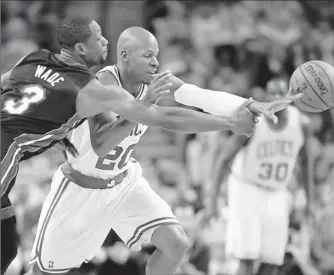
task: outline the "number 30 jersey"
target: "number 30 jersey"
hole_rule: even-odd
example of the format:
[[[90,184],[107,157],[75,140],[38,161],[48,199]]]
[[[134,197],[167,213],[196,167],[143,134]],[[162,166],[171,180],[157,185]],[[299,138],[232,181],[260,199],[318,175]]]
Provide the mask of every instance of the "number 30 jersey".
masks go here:
[[[288,106],[287,111],[287,121],[284,128],[275,130],[270,127],[266,119],[262,117],[255,130],[248,144],[238,152],[233,162],[231,170],[232,174],[249,182],[269,188],[274,189],[280,189],[286,187],[292,179],[293,173],[298,157],[300,150],[304,143],[304,136],[301,115],[297,109],[292,106]]]
[[[85,121],[72,132],[71,142],[75,145],[79,153],[79,156],[75,158],[69,155],[68,160],[72,167],[79,172],[87,176],[90,176],[95,178],[106,179],[111,178],[123,172],[133,165],[140,167],[138,163],[135,163],[131,157],[133,150],[144,134],[148,127],[142,124],[137,124],[131,131],[128,136],[123,139],[105,158],[99,158],[92,148],[91,144],[89,124]],[[114,65],[103,68],[100,72],[107,71],[114,75],[117,80],[118,84],[122,87],[121,79],[117,67]],[[136,97],[138,99],[143,98],[147,90],[147,86],[143,84],[140,88]],[[118,115],[114,113],[110,113],[116,119],[121,119]]]

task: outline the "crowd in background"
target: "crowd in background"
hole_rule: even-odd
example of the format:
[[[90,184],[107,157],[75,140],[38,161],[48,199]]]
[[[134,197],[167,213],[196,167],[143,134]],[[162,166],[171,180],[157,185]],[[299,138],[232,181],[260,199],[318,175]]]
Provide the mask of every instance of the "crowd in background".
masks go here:
[[[309,60],[322,60],[334,65],[334,5],[328,1],[305,1],[142,1],[142,25],[155,34],[159,42],[161,70],[168,69],[187,82],[211,89],[228,91],[244,97],[252,97],[258,100],[264,100],[266,83],[274,77],[284,77],[287,81],[297,66]],[[145,175],[153,187],[172,207],[191,240],[192,246],[178,273],[186,275],[231,274],[237,262],[224,256],[224,230],[226,223],[226,193],[223,184],[220,218],[209,225],[204,226],[201,222],[204,207],[207,203],[215,160],[224,149],[224,145],[229,136],[228,132],[214,132],[191,135],[181,135],[151,128],[140,144],[135,156],[142,164]],[[315,163],[314,172],[314,208],[310,219],[305,215],[305,190],[296,178],[289,188],[295,200],[291,212],[291,233],[282,275],[301,275],[334,274],[334,128],[334,110],[316,114],[308,113],[313,131],[312,150]],[[2,1],[1,6],[1,74],[10,69],[20,57],[39,48],[46,48],[53,51],[60,51],[55,39],[56,26],[67,4],[61,6],[41,1]],[[7,274],[17,274],[28,259],[42,203],[50,187],[50,180],[55,170],[64,159],[64,154],[54,147],[42,155],[22,163],[17,183],[10,195],[16,208],[22,237],[19,256]],[[111,230],[103,248],[93,261],[72,273],[97,275],[108,274],[144,274],[145,261],[153,249],[148,246],[140,253],[131,253]]]

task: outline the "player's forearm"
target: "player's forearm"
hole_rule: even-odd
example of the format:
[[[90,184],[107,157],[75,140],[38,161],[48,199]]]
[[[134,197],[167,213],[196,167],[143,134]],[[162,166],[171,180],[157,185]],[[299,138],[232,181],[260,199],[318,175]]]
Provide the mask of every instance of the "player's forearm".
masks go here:
[[[303,151],[304,159],[304,163],[302,163],[301,168],[301,177],[303,181],[303,185],[305,186],[305,190],[307,201],[307,206],[309,207],[314,201],[313,202],[314,190],[314,160],[312,155],[312,151],[310,145],[310,133],[307,132],[305,139],[305,143]]]
[[[222,156],[218,159],[217,164],[217,165],[213,171],[213,183],[211,197],[213,206],[214,205],[218,204],[217,203],[218,198],[220,189],[225,177],[227,176],[229,172],[227,168],[225,156]]]
[[[114,111],[120,115],[125,119],[150,126],[163,128],[170,131],[188,133],[193,133],[209,131],[224,130],[234,130],[237,121],[235,117],[231,116],[224,116],[218,117],[195,111],[177,107],[159,107],[159,106],[134,100],[128,100],[114,106]]]
[[[100,157],[104,157],[127,137],[131,131],[137,124],[123,119],[116,124],[114,122],[108,123],[104,125],[99,129],[90,135],[94,135],[92,142],[93,148],[96,154]]]
[[[195,85],[189,84],[184,84],[174,92],[174,97],[176,101],[182,104],[199,108],[209,113],[216,115],[230,115],[243,103],[248,99],[246,99],[226,92],[220,91],[216,91],[205,89],[200,88]]]
[[[177,107],[163,107],[159,109],[162,110],[162,115],[159,120],[159,124],[158,126],[170,131],[176,132],[187,133],[195,133],[211,131],[224,130],[234,130],[234,117],[230,116],[215,116],[188,109],[181,108]]]

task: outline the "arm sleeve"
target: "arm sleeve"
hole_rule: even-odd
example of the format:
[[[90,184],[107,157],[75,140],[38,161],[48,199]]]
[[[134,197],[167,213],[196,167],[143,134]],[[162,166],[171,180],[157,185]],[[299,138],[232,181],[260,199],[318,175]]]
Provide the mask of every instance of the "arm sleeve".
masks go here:
[[[190,84],[183,84],[177,91],[176,89],[174,96],[176,101],[184,105],[196,107],[201,109],[206,112],[216,115],[231,115],[238,107],[244,103],[247,99],[226,92],[220,91],[216,91],[199,88],[198,86]]]

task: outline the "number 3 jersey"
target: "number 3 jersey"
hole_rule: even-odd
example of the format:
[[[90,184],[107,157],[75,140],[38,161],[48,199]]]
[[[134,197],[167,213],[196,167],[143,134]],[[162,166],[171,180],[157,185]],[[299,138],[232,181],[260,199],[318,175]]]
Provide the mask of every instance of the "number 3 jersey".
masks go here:
[[[148,127],[142,124],[137,124],[125,138],[104,158],[99,158],[92,148],[91,144],[89,124],[86,120],[85,122],[73,131],[71,141],[76,147],[79,153],[79,156],[75,158],[68,156],[68,160],[72,167],[83,174],[92,177],[106,179],[111,178],[125,171],[131,166],[140,167],[138,163],[133,159],[131,157],[134,148],[144,134]],[[116,65],[104,67],[100,72],[107,71],[114,75],[118,83],[122,88],[119,72]],[[136,98],[139,99],[143,98],[147,90],[147,86],[142,84],[138,92]],[[120,119],[118,115],[114,113],[110,113],[115,119]]]
[[[46,50],[39,50],[28,55],[21,60],[12,70],[8,83],[1,87],[1,129],[15,137],[25,135],[24,137],[36,150],[49,145],[54,141],[64,138],[70,130],[81,122],[76,115],[76,100],[79,90],[83,87],[91,80],[95,78],[95,74],[91,73],[84,65],[73,66],[69,66],[56,58],[54,54]],[[33,138],[26,134],[34,134]]]
[[[269,125],[266,119],[262,117],[247,145],[240,150],[234,159],[231,170],[232,174],[239,178],[241,178],[248,182],[272,189],[278,189],[286,187],[292,179],[294,169],[300,150],[304,143],[304,139],[303,128],[301,119],[301,115],[297,109],[292,106],[288,106],[287,111],[287,118],[286,125],[281,129],[274,130]]]

